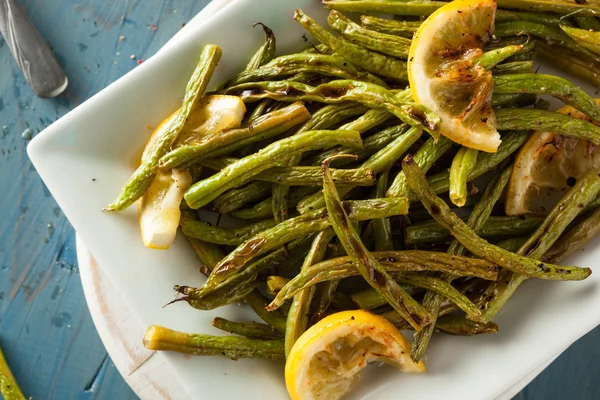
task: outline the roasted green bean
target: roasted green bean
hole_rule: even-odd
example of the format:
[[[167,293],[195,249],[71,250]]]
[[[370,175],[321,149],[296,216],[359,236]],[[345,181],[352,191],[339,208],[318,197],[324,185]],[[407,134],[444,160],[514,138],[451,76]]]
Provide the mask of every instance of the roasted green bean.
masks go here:
[[[296,341],[308,327],[311,303],[314,295],[314,286],[301,291],[294,296],[289,310],[286,324],[285,343],[285,351],[286,357]],[[310,249],[304,260],[301,271],[303,271],[322,260],[327,250],[327,246],[334,236],[333,229],[329,228],[319,233],[313,241]]]
[[[332,34],[321,26],[313,19],[304,14],[301,10],[297,9],[293,18],[301,24],[304,28],[321,42],[352,63],[374,74],[392,79],[406,81],[407,77],[406,62],[395,58],[391,57],[369,50],[346,39]]]
[[[414,155],[414,160],[425,173],[429,170],[438,159],[452,146],[453,142],[445,137],[440,137],[439,139],[429,138]],[[410,195],[409,187],[404,172],[400,172],[395,178],[387,192],[387,197],[404,197]]]
[[[242,187],[232,189],[215,199],[214,204],[215,208],[222,214],[228,214],[240,208],[246,204],[262,200],[267,197],[271,189],[271,185],[266,182],[254,181]]]
[[[186,218],[182,218],[180,224],[183,232],[186,236],[199,239],[205,242],[226,245],[232,245],[236,246],[242,243],[246,240],[263,231],[274,226],[276,223],[273,219],[265,220],[240,228],[231,229],[208,225],[206,222],[194,220]]]
[[[361,15],[361,21],[362,25],[369,29],[388,34],[396,35],[407,38],[412,38],[414,34],[418,29],[422,23],[422,21],[400,21],[380,18],[369,15]]]
[[[155,176],[159,161],[169,150],[178,137],[186,122],[193,111],[198,100],[203,96],[213,72],[222,54],[221,49],[215,45],[206,45],[203,49],[197,66],[186,88],[184,100],[180,109],[168,124],[163,124],[155,134],[157,138],[153,146],[134,173],[122,189],[116,200],[105,208],[104,211],[120,211],[126,209],[144,194],[151,184]]]
[[[394,281],[372,254],[367,250],[353,226],[337,192],[326,161],[323,165],[324,183],[323,187],[328,215],[332,226],[341,244],[354,262],[356,267],[367,283],[377,290],[399,314],[403,316],[414,329],[418,331],[431,322],[431,317],[428,311],[426,310]]]
[[[361,147],[362,143],[358,132],[338,130],[340,131],[308,131],[276,142],[263,149],[258,153],[244,158],[220,171],[216,174],[191,186],[185,193],[184,197],[189,206],[193,208],[199,208],[207,204],[226,191],[241,184],[250,178],[271,167],[275,166],[289,157],[293,152],[313,150],[334,144]]]
[[[328,20],[329,26],[351,41],[374,51],[391,56],[403,59],[407,59],[411,44],[411,40],[399,36],[386,34],[364,28],[354,22],[337,11],[334,10],[329,13]]]
[[[350,1],[342,0],[323,0],[322,2],[326,8],[346,12],[377,13],[402,15],[407,16],[427,16],[447,3],[439,1],[419,0],[354,0]]]
[[[265,40],[264,44],[260,47],[250,60],[245,69],[245,71],[249,71],[254,70],[258,68],[272,60],[275,54],[276,48],[276,38],[272,30],[265,25],[261,23],[257,23],[253,25],[253,28],[260,24],[264,32],[265,36]]]
[[[217,132],[211,135],[204,136],[199,143],[188,144],[174,149],[159,160],[161,169],[166,170],[188,166],[192,163],[198,162],[203,158],[212,158],[227,154],[233,151],[253,143],[269,138],[276,137],[297,125],[310,119],[310,114],[302,102],[296,102],[284,108],[272,112],[259,117],[246,127]]]
[[[199,355],[222,355],[226,357],[235,359],[240,358],[249,358],[284,359],[284,345],[282,340],[265,340],[249,339],[244,337],[228,336],[216,336],[201,334],[191,334],[175,331],[161,326],[151,325],[144,336],[143,343],[148,350],[173,351],[186,354]]]
[[[255,322],[235,322],[223,318],[217,317],[212,320],[211,325],[223,331],[253,339],[272,340],[283,339],[283,335],[279,332],[269,325]]]
[[[453,213],[443,200],[436,196],[428,184],[425,176],[411,156],[409,155],[403,161],[402,166],[407,178],[410,187],[428,210],[434,219],[447,228],[460,243],[472,253],[497,264],[511,271],[542,279],[559,280],[581,280],[590,275],[591,270],[587,268],[564,266],[558,266],[533,260],[511,253],[489,243],[482,239],[457,216]]]
[[[554,132],[561,135],[574,137],[587,140],[597,145],[600,145],[600,127],[589,122],[566,115],[554,112],[536,109],[527,109],[505,108],[496,110],[497,126],[499,130],[523,130],[527,129]]]
[[[388,251],[393,250],[392,231],[390,220],[389,218],[373,219],[373,226],[375,241],[375,251]],[[389,171],[384,171],[379,177],[376,188],[375,198],[384,198],[386,190],[387,192]]]
[[[349,80],[337,80],[314,87],[302,83],[287,81],[269,81],[241,84],[227,89],[227,94],[240,96],[246,102],[251,102],[266,98],[270,98],[280,101],[310,101],[331,104],[335,104],[347,101],[354,101],[370,107],[384,110],[398,117],[401,121],[413,126],[420,126],[429,131],[436,132],[440,122],[439,117],[423,106],[409,101],[400,100],[394,93],[378,85],[366,82]]]
[[[243,268],[246,263],[251,259],[270,250],[281,246],[287,242],[310,233],[319,232],[324,230],[331,226],[330,218],[325,208],[318,210],[287,220],[269,229],[263,231],[245,242],[233,251],[218,264],[205,285],[207,289]],[[408,213],[408,204],[406,199],[397,199],[390,201],[395,199],[374,199],[373,200],[351,201],[344,202],[343,206],[352,220],[358,221],[404,214]]]
[[[467,185],[468,176],[472,171],[476,164],[479,152],[478,150],[462,147],[457,153],[454,158],[451,165],[449,183],[450,183],[449,194],[451,201],[457,206],[462,208],[465,204],[468,196]]]
[[[587,115],[594,120],[600,121],[600,105],[597,104],[592,97],[565,78],[546,74],[509,74],[494,77],[494,93],[510,94],[511,93],[530,93],[538,95],[548,94],[561,100]]]
[[[594,200],[600,191],[600,178],[595,171],[590,171],[582,177],[575,184],[552,209],[543,222],[527,241],[522,245],[517,254],[526,256],[534,260],[542,260],[544,255],[556,241],[568,226],[587,204]],[[486,307],[481,322],[488,322],[495,315],[527,277],[526,275],[513,272],[505,273],[502,280],[495,286],[493,299],[485,299]]]
[[[529,217],[525,218],[519,217],[490,217],[477,233],[484,238],[506,237],[530,233],[540,226],[544,218],[542,217]],[[445,242],[452,239],[450,232],[434,220],[420,223],[412,225],[406,228],[404,235],[406,244],[416,244]]]
[[[386,86],[384,81],[370,73],[358,68],[354,66],[343,58],[335,55],[331,55],[314,53],[299,53],[282,56],[277,58],[257,69],[242,72],[229,82],[228,86],[238,85],[242,83],[253,82],[263,80],[272,80],[276,78],[284,77],[302,73],[318,74],[343,79],[361,80],[377,84],[382,86]]]

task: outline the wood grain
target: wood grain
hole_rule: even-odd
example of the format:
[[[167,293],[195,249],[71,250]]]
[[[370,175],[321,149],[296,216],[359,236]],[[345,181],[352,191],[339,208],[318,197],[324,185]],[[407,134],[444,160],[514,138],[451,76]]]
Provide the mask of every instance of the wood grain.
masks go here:
[[[25,393],[35,399],[131,399],[136,397],[115,369],[95,330],[82,293],[75,253],[74,232],[29,162],[25,150],[28,141],[21,136],[29,127],[33,135],[109,84],[137,66],[138,59],[146,59],[155,52],[209,1],[203,0],[27,0],[20,2],[42,35],[50,44],[69,79],[70,85],[65,94],[55,99],[41,100],[31,92],[2,39],[0,39],[0,189],[0,336],[0,340],[10,364]],[[600,387],[594,383],[600,376],[600,329],[596,329],[574,345],[516,397],[523,400],[584,399],[600,398]]]

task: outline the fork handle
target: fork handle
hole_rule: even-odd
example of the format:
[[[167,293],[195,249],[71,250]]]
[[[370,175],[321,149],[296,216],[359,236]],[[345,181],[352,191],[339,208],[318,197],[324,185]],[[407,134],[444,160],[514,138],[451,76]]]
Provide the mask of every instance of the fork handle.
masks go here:
[[[0,30],[12,54],[30,86],[36,95],[43,98],[55,97],[64,91],[69,83],[66,76],[51,50],[27,16],[18,5],[15,0],[0,0]]]

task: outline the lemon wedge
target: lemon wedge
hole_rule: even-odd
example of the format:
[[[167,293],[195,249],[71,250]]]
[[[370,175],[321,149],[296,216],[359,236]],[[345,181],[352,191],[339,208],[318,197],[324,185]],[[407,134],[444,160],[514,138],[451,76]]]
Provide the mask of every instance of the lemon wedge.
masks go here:
[[[525,143],[517,155],[506,192],[505,211],[507,215],[520,215],[538,211],[552,192],[559,194],[576,183],[578,179],[590,170],[600,171],[600,151],[597,151],[597,146],[583,139],[562,136],[552,132],[536,131]],[[556,111],[565,114],[594,123],[590,118],[570,106],[566,106]],[[595,100],[600,104],[600,99]]]
[[[176,145],[191,144],[196,143],[204,136],[228,129],[237,128],[241,126],[246,110],[245,104],[241,98],[237,96],[223,95],[212,95],[201,98],[197,105],[189,120],[180,134]]]
[[[188,172],[182,170],[174,169],[169,173],[159,173],[155,178],[143,197],[138,202],[138,216],[142,239],[145,246],[154,249],[164,250],[168,249],[173,242],[178,228],[181,215],[180,206],[184,193],[191,184],[192,180]]]
[[[493,31],[496,7],[496,0],[454,0],[430,15],[419,28],[415,35],[409,52],[408,75],[413,98],[439,115],[442,120],[440,127],[440,133],[455,142],[467,147],[488,152],[496,152],[501,140],[496,128],[496,120],[491,105],[493,84],[491,72],[487,71],[475,62],[483,53],[483,47],[489,40]]]
[[[422,372],[426,369],[422,362],[415,363],[411,360],[409,343],[389,321],[382,317],[363,310],[355,310],[336,313],[326,317],[310,328],[296,341],[288,356],[285,367],[285,379],[288,392],[293,400],[325,399],[329,400],[340,399],[354,388],[360,379],[360,372],[369,362],[380,361],[395,366],[405,372]]]

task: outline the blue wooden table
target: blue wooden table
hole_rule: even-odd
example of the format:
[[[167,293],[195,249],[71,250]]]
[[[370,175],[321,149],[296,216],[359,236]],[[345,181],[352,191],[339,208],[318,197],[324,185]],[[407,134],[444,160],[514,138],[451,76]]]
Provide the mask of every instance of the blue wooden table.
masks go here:
[[[45,39],[50,43],[71,82],[65,94],[56,99],[42,100],[33,95],[1,38],[0,40],[0,343],[12,368],[26,395],[38,399],[127,399],[136,397],[113,366],[95,330],[85,302],[78,274],[73,230],[33,168],[26,154],[29,129],[34,135],[103,88],[135,67],[140,62],[154,53],[210,0],[23,0],[22,5]],[[596,329],[574,345],[516,398],[523,399],[600,399],[600,386],[594,382],[600,377],[600,329]]]

